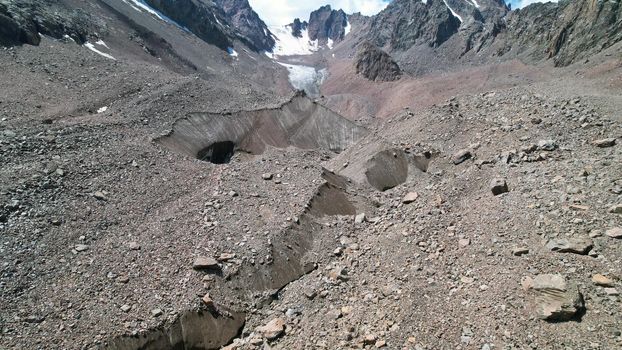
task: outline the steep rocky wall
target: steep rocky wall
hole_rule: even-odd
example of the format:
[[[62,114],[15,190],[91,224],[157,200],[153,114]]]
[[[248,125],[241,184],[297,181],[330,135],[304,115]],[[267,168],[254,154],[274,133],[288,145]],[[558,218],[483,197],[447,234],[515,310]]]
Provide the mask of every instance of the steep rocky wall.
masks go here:
[[[80,44],[84,43],[89,35],[95,33],[104,34],[107,30],[104,24],[93,18],[86,12],[71,7],[60,0],[53,0],[42,2],[31,0],[0,0],[0,46],[9,46],[25,44],[38,45],[41,39],[40,34],[48,35],[57,39],[67,35]]]
[[[222,23],[226,23],[225,16],[221,9],[211,2],[187,1],[182,2],[171,0],[145,0],[149,5],[161,12],[182,26],[187,28],[193,33],[204,41],[225,50],[229,47],[233,46],[232,40],[235,36],[231,30],[225,27]]]
[[[425,3],[418,1],[395,0],[371,20],[371,24],[364,27],[359,42],[368,40],[385,50],[395,58],[404,70],[415,73],[445,69],[449,67],[470,64],[483,64],[493,61],[519,58],[531,63],[541,62],[551,59],[556,66],[566,66],[597,53],[622,40],[622,8],[619,0],[604,1],[596,0],[563,0],[559,2],[535,3],[524,8],[511,11],[501,0],[479,0],[476,7],[472,2],[463,0],[429,0]]]
[[[333,10],[329,4],[311,13],[308,24],[309,36],[310,40],[319,40],[320,43],[325,43],[329,40],[338,41],[342,40],[345,35],[345,28],[347,25],[347,16],[343,10]]]
[[[247,38],[248,42],[250,42],[255,50],[271,51],[275,44],[275,41],[267,26],[258,15],[251,7],[247,0],[216,0],[215,2],[224,12],[227,19],[237,30],[241,35]]]
[[[407,51],[411,46],[420,45],[439,46],[457,32],[461,23],[459,19],[454,16],[442,0],[430,0],[425,3],[420,1],[396,0],[383,11],[373,18],[368,33],[369,41],[389,51]]]

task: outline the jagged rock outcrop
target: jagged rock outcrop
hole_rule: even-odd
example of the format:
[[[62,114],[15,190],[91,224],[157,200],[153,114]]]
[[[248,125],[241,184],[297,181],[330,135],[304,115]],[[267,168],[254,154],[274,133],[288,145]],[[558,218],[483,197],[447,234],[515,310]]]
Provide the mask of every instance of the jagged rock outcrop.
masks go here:
[[[208,43],[214,45],[223,50],[233,46],[233,40],[237,37],[232,29],[222,23],[228,23],[224,11],[217,5],[210,1],[187,1],[165,0],[144,0],[148,5],[161,12],[182,26],[188,29],[199,38]]]
[[[326,5],[311,13],[308,24],[309,38],[312,40],[318,40],[320,44],[326,43],[329,39],[335,42],[341,41],[345,35],[345,29],[348,25],[347,16],[343,10],[333,10],[330,5]]]
[[[574,0],[557,3],[539,3],[511,12],[507,19],[507,24],[504,51],[525,52],[533,59],[543,59],[552,58],[556,66],[565,66],[603,50],[622,40],[622,7],[619,0],[608,1],[590,0]]]
[[[354,63],[355,69],[357,73],[372,81],[394,81],[399,79],[401,75],[401,71],[397,63],[393,60],[391,56],[368,41],[360,45]]]
[[[291,27],[292,35],[295,37],[301,38],[302,36],[302,31],[306,30],[308,26],[308,22],[304,21],[302,21],[298,18],[296,18],[289,26]]]
[[[89,35],[96,33],[103,34],[106,30],[99,22],[95,20],[86,12],[66,6],[64,2],[53,0],[42,2],[27,0],[0,0],[0,45],[5,46],[19,45],[23,44],[38,45],[41,39],[40,34],[48,35],[57,39],[67,35],[79,43],[84,43]]]
[[[402,0],[395,0],[377,15],[373,18],[368,33],[369,41],[388,51],[405,51],[416,45],[439,46],[457,32],[461,23],[459,19],[454,16],[442,0],[428,0],[426,4],[420,1]]]
[[[520,58],[532,63],[552,59],[556,66],[564,66],[590,56],[622,40],[622,8],[619,0],[606,1],[592,0],[567,0],[556,3],[536,3],[521,9],[512,11],[502,0],[435,0],[419,1],[395,0],[377,15],[371,18],[362,35],[361,41],[368,40],[388,52],[409,72],[422,72],[472,63],[486,63],[492,60]]]
[[[317,46],[332,48],[332,43],[338,42],[342,41],[346,34],[346,29],[348,26],[348,17],[343,10],[333,10],[329,4],[314,11],[310,14],[309,21],[304,21],[299,18],[294,19],[294,21],[285,27],[293,37],[300,38],[304,36],[306,30],[309,40],[317,42]]]
[[[470,21],[475,21],[484,22],[495,18],[499,18],[503,16],[509,11],[509,7],[505,4],[504,0],[478,0],[474,1],[470,0],[445,0],[447,6],[452,10],[466,23]]]
[[[233,47],[236,40],[240,41],[251,49],[257,51],[270,51],[275,45],[274,39],[264,22],[259,17],[250,6],[247,0],[190,1],[164,0],[144,0],[148,5],[159,11],[190,31],[205,42],[216,46],[223,50]]]
[[[215,0],[215,2],[224,12],[227,19],[232,26],[251,43],[256,50],[271,51],[276,43],[267,26],[249,4],[247,0]]]

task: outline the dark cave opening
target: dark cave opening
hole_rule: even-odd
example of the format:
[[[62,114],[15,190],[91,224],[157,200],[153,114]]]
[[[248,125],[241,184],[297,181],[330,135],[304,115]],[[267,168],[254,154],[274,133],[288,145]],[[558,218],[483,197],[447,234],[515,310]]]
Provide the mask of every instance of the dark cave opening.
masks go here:
[[[200,160],[210,162],[214,164],[225,164],[230,162],[235,152],[235,143],[228,141],[222,141],[214,143],[198,152],[196,157]]]

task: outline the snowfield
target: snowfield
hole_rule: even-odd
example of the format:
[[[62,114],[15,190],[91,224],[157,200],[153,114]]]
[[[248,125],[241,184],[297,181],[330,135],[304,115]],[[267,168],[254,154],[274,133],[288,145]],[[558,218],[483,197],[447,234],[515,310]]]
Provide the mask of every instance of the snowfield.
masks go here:
[[[272,53],[267,53],[267,55],[271,57],[278,56],[301,55],[309,55],[319,50],[318,40],[310,41],[307,30],[301,31],[302,37],[299,38],[292,35],[292,29],[290,25],[285,26],[276,26],[270,27],[270,31],[273,33],[276,40],[276,43]]]

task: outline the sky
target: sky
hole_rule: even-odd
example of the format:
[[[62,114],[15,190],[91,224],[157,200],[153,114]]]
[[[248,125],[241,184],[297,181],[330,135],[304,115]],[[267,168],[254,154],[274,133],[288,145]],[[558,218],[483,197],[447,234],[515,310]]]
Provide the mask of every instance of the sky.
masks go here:
[[[359,12],[365,15],[373,15],[381,11],[391,0],[248,0],[253,8],[268,25],[283,25],[291,23],[296,18],[300,18],[303,20],[308,20],[309,14],[323,5],[330,4],[333,9],[343,9],[347,14]],[[535,2],[544,2],[544,0],[505,0],[515,8],[520,8]]]

